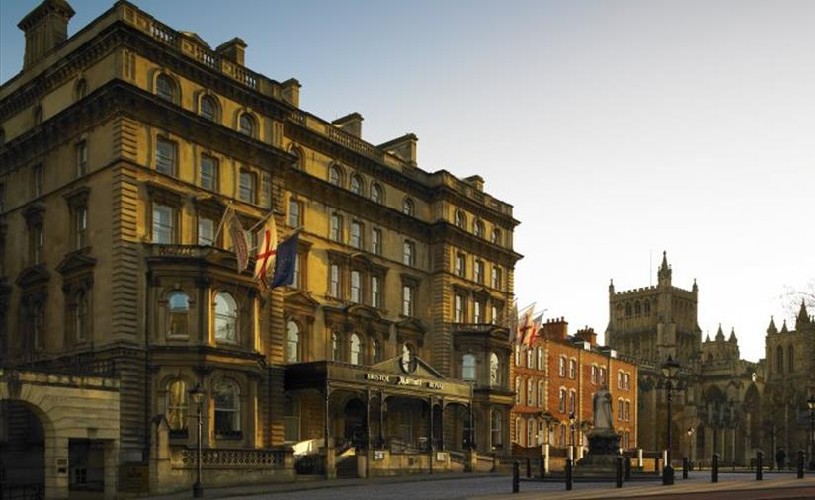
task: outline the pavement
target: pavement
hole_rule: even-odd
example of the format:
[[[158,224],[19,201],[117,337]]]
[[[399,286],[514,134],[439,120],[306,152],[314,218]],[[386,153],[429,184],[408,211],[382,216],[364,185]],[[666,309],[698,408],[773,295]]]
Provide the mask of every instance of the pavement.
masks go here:
[[[691,479],[683,480],[679,474],[674,485],[663,486],[659,480],[626,482],[622,488],[616,488],[615,483],[575,482],[571,491],[565,491],[565,483],[550,481],[521,480],[518,494],[511,493],[511,476],[501,473],[451,473],[423,474],[365,479],[359,478],[327,479],[310,476],[297,476],[293,482],[257,483],[227,487],[205,488],[205,499],[245,497],[273,497],[280,493],[322,489],[331,489],[338,499],[343,497],[342,488],[354,486],[369,486],[375,491],[378,485],[389,485],[397,483],[426,482],[487,477],[505,477],[507,482],[507,494],[480,495],[472,498],[497,500],[554,499],[649,498],[682,499],[731,499],[740,500],[781,498],[792,499],[815,499],[815,474],[811,473],[799,480],[795,474],[766,474],[763,481],[756,481],[754,474],[730,474],[720,476],[720,482],[714,483],[710,482],[710,472],[692,474]],[[179,500],[192,498],[191,491],[186,489],[180,492],[147,498],[158,500]]]

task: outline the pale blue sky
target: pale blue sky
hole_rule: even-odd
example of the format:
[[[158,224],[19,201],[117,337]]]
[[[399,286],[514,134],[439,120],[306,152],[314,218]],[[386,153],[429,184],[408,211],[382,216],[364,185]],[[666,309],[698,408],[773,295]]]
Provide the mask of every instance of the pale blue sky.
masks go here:
[[[196,32],[213,46],[239,35],[247,44],[247,66],[280,82],[294,76],[301,82],[301,108],[329,120],[354,112],[364,115],[363,137],[376,144],[410,131],[419,135],[419,165],[428,172],[444,168],[461,177],[477,173],[486,179],[486,190],[514,206],[519,225],[514,245],[525,257],[516,268],[516,293],[522,306],[534,301],[551,316],[565,316],[573,329],[588,325],[603,333],[608,323],[608,283],[613,278],[618,291],[650,285],[666,249],[676,285],[689,290],[695,277],[700,288],[699,325],[713,337],[720,322],[727,333],[734,327],[745,359],[764,357],[763,339],[770,318],[793,320],[782,296],[788,287],[802,289],[815,278],[813,222],[815,171],[815,1],[684,0],[600,1],[477,1],[447,0],[400,2],[393,0],[271,1],[137,0],[133,3],[175,29]],[[21,68],[23,35],[15,26],[38,0],[0,0],[0,81],[6,81]],[[113,1],[68,0],[77,12],[71,24],[71,34],[102,13]]]

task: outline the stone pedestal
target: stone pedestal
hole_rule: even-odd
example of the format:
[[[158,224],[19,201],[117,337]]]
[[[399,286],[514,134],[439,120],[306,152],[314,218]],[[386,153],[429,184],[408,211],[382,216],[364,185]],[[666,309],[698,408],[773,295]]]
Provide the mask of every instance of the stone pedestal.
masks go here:
[[[594,429],[587,434],[589,442],[589,452],[585,457],[577,462],[574,472],[574,477],[614,477],[616,473],[616,461],[620,454],[620,435],[609,429]]]

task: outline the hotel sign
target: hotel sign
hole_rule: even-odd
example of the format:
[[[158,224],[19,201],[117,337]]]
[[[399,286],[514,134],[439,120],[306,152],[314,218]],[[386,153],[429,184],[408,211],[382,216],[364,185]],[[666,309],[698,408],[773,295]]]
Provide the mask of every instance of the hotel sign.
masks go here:
[[[370,373],[366,373],[365,378],[366,380],[401,386],[410,386],[423,387],[431,389],[442,390],[444,389],[444,383],[442,382],[400,375],[391,375]]]

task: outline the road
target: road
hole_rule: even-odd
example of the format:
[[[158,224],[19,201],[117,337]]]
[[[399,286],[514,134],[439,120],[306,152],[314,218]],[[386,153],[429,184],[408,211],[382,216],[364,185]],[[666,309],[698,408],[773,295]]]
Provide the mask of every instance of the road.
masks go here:
[[[511,478],[507,476],[493,476],[437,480],[429,476],[422,480],[407,482],[386,482],[381,480],[361,485],[338,486],[297,491],[279,491],[231,497],[244,499],[321,500],[355,499],[364,500],[380,500],[384,498],[396,500],[436,500],[498,497],[511,498]],[[558,482],[522,481],[520,485],[521,497],[531,494],[549,492],[546,497],[577,498],[584,496],[624,498],[644,497],[636,491],[638,487],[650,487],[652,492],[646,497],[663,496],[667,499],[690,498],[703,499],[712,498],[710,491],[705,491],[710,483],[710,472],[692,472],[689,480],[682,480],[679,474],[675,486],[662,486],[658,480],[651,482],[639,481],[628,483],[621,489],[614,489],[614,483],[576,482],[571,492],[565,492],[565,484]],[[742,473],[720,473],[718,488],[732,488],[732,491],[716,490],[715,499],[747,500],[752,498],[771,499],[792,498],[811,499],[815,498],[812,480],[805,481],[806,486],[778,489],[755,489],[764,483],[756,482],[754,474]],[[778,478],[795,478],[790,474],[765,474],[766,481]],[[753,489],[741,490],[744,485]]]

